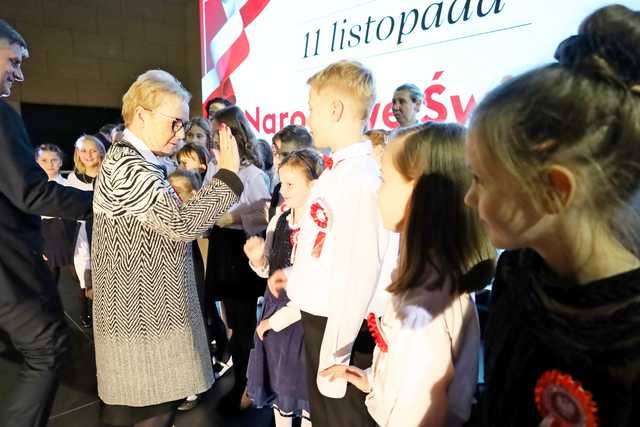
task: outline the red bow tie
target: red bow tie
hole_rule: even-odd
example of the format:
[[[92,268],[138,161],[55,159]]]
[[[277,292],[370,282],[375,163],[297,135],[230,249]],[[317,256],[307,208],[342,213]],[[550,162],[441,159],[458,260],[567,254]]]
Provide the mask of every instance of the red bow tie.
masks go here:
[[[323,161],[325,169],[327,169],[331,170],[333,166],[333,159],[330,157],[332,156],[324,155],[323,157]]]

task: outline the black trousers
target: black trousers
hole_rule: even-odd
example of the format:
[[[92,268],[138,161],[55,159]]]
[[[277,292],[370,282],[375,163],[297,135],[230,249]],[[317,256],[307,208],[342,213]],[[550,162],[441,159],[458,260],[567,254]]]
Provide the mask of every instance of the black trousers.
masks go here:
[[[317,386],[316,379],[319,363],[320,351],[326,325],[327,318],[313,315],[302,311],[302,319],[304,331],[304,341],[307,382],[312,421],[313,427],[372,427],[377,425],[368,413],[365,403],[366,394],[348,382],[346,394],[342,399],[329,398],[321,394]],[[369,333],[364,320],[362,327],[354,343],[350,364],[360,368],[365,369],[371,366],[373,352],[375,344]]]
[[[7,333],[16,349],[21,353],[23,360],[18,382],[10,394],[4,398],[7,403],[7,416],[0,424],[15,427],[35,427],[46,426],[59,381],[60,372],[69,347],[69,334],[64,318],[62,308],[58,294],[51,292],[48,296],[35,297],[16,302],[0,302],[0,329]]]
[[[257,298],[240,299],[230,298],[222,298],[229,328],[233,331],[229,344],[229,348],[233,361],[233,368],[235,380],[234,386],[231,393],[240,397],[246,386],[247,382],[247,369],[249,360],[250,352],[253,346],[253,342],[256,325]]]

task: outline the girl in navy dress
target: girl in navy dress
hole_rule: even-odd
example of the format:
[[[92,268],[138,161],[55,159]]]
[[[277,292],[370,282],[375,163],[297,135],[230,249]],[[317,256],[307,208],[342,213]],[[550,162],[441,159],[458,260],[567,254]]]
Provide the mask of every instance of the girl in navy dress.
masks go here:
[[[302,417],[302,426],[310,426],[309,413],[303,354],[303,331],[300,311],[292,305],[286,295],[276,298],[267,290],[264,295],[264,309],[256,330],[255,344],[251,354],[248,372],[248,394],[257,407],[273,406],[277,427],[290,426],[294,417]],[[267,229],[266,241],[258,236],[248,239],[244,249],[253,270],[262,277],[267,278],[271,272],[290,266],[295,257],[299,221],[308,198],[314,180],[318,178],[322,170],[322,159],[319,153],[311,149],[303,149],[292,152],[283,159],[279,167],[279,174],[282,185],[280,190],[285,202],[271,220]]]

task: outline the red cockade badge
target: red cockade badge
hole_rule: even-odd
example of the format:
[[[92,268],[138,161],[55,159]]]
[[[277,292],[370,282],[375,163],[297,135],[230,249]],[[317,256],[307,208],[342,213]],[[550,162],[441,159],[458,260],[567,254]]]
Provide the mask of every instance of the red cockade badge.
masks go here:
[[[378,319],[374,313],[369,313],[367,320],[367,325],[370,332],[381,352],[385,353],[388,352],[388,346],[383,336],[380,328],[378,323]]]
[[[573,379],[570,375],[563,374],[556,370],[551,370],[544,373],[539,379],[535,387],[535,401],[538,411],[544,419],[539,425],[545,427],[598,427],[597,406],[592,397],[591,393],[583,389],[581,384]]]
[[[311,205],[310,212],[312,218],[319,230],[316,236],[312,251],[312,256],[317,258],[321,255],[327,232],[330,225],[330,217],[329,212],[322,200],[319,199]]]
[[[323,161],[324,169],[326,169],[331,170],[333,167],[333,160],[331,156],[325,155],[323,157]]]

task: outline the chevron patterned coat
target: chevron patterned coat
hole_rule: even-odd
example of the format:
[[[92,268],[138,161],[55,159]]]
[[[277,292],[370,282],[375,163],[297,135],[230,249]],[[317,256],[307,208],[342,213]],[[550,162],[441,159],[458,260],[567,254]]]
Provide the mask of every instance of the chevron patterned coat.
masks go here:
[[[212,385],[213,375],[204,326],[197,295],[190,242],[202,234],[237,201],[243,186],[236,174],[223,169],[189,201],[182,205],[165,177],[163,169],[150,162],[128,142],[120,141],[110,149],[103,163],[95,188],[92,257],[94,292],[94,333],[99,397],[107,404],[140,407],[176,400],[205,391]]]

